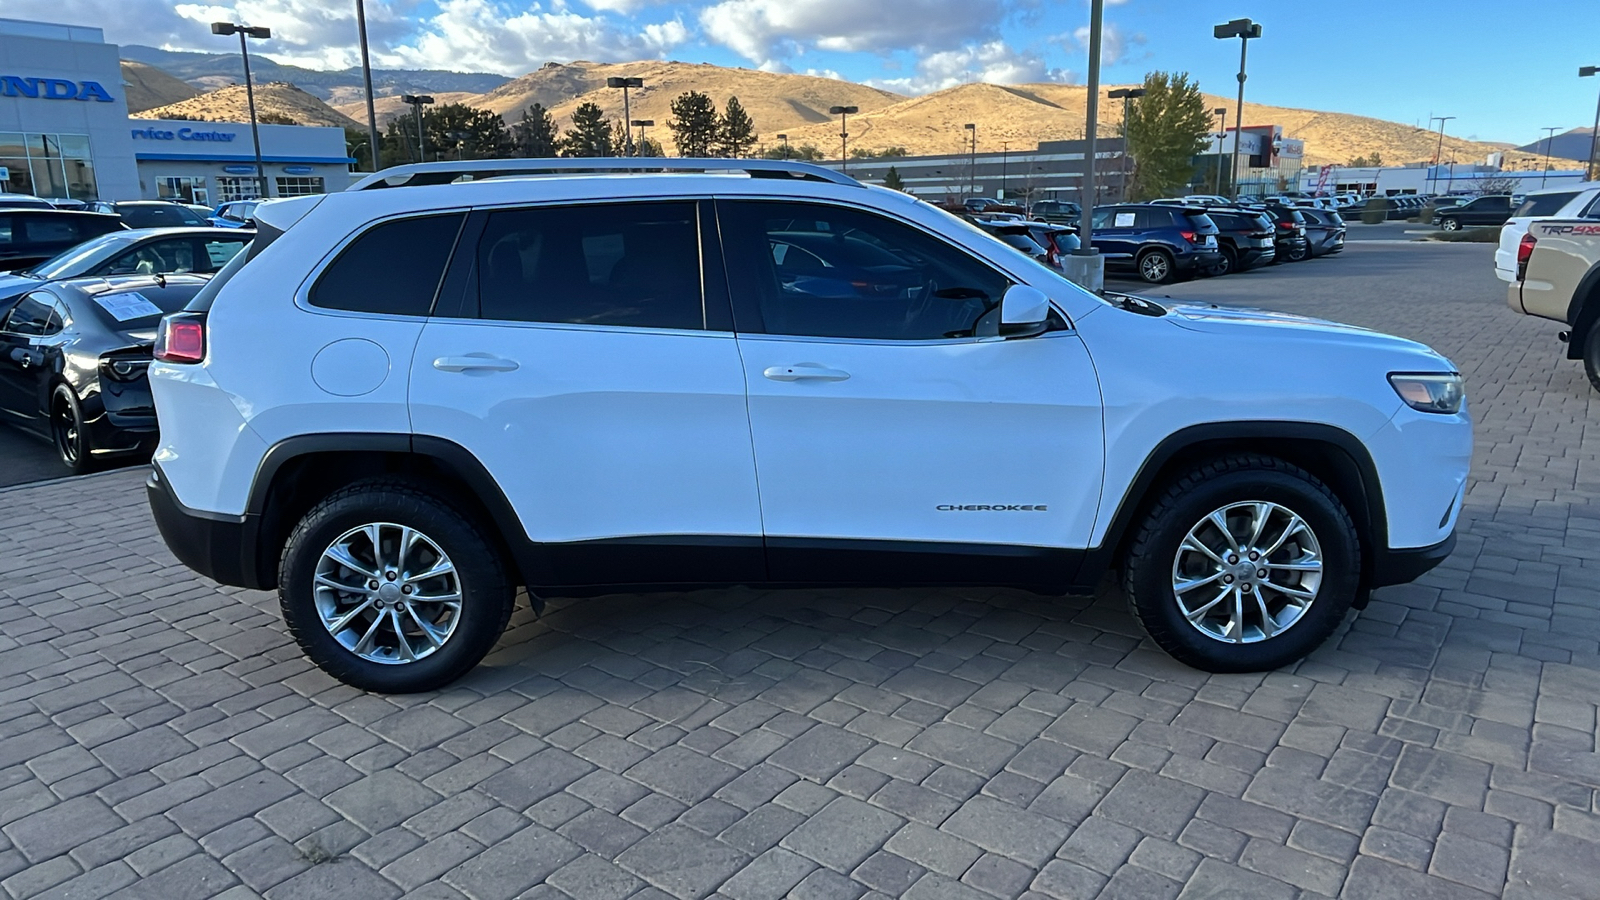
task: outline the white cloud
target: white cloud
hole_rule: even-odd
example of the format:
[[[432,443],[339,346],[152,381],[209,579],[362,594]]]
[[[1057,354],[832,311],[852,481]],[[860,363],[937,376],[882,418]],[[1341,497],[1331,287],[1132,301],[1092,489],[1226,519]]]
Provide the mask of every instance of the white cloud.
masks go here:
[[[544,11],[536,4],[512,16],[488,0],[442,0],[437,14],[423,21],[416,37],[379,55],[383,65],[498,72],[513,75],[524,74],[551,60],[618,61],[665,54],[688,39],[688,29],[678,20],[648,25],[636,31],[625,30],[606,17],[588,17],[567,11]]]
[[[1143,48],[1147,42],[1146,36],[1141,32],[1126,34],[1113,22],[1104,22],[1102,29],[1101,61],[1103,66],[1115,65],[1124,62],[1131,62],[1148,57],[1148,52],[1136,52],[1134,48]],[[1072,37],[1086,53],[1090,42],[1090,30],[1088,26],[1081,26],[1074,31]]]
[[[759,64],[777,58],[779,48],[809,45],[822,50],[884,52],[913,48],[941,48],[958,46],[966,40],[993,38],[1007,11],[1004,0],[810,0],[723,0],[701,11],[700,22],[708,38]]]
[[[1074,73],[1049,67],[1041,55],[1030,51],[1018,51],[999,39],[979,45],[971,45],[958,49],[932,53],[919,60],[915,76],[868,82],[876,86],[901,93],[920,94],[944,89],[971,82],[1002,84],[1036,83],[1049,81],[1070,82],[1075,79]]]

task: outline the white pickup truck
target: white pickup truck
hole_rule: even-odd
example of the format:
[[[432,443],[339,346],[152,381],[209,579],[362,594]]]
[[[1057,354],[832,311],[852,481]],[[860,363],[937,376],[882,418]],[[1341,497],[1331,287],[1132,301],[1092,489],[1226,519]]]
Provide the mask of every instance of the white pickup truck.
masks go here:
[[[1584,360],[1587,375],[1596,390],[1600,390],[1600,221],[1591,218],[1532,221],[1517,247],[1516,278],[1508,288],[1508,303],[1516,312],[1563,322],[1571,327],[1559,336],[1567,345],[1567,358]]]

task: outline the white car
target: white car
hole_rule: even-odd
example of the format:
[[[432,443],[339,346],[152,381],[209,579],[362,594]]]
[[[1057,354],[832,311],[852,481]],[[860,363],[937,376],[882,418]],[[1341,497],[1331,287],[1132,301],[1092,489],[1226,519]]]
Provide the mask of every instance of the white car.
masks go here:
[[[1007,585],[1049,592],[1086,591],[1115,570],[1153,642],[1188,664],[1218,672],[1282,667],[1316,648],[1376,586],[1412,580],[1451,552],[1471,454],[1472,430],[1455,366],[1413,341],[1292,315],[1092,294],[930,203],[799,162],[740,160],[539,160],[408,165],[367,177],[345,192],[262,204],[256,242],[215,277],[185,312],[164,319],[149,374],[162,429],[147,493],[161,532],[178,559],[224,584],[276,590],[290,629],[312,661],[350,685],[391,693],[435,689],[471,669],[498,640],[520,585],[533,597],[718,585]]]
[[[1542,219],[1600,218],[1600,183],[1589,183],[1529,192],[1502,227],[1497,248],[1494,255],[1496,277],[1511,284],[1517,282],[1518,248],[1532,221]]]

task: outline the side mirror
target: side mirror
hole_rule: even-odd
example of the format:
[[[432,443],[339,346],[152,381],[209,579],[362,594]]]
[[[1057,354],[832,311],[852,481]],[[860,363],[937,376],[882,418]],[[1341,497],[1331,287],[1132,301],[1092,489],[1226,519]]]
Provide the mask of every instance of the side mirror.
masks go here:
[[[1021,284],[1009,287],[1001,300],[999,331],[1001,337],[1024,337],[1040,334],[1047,330],[1051,308],[1048,297],[1041,290]]]

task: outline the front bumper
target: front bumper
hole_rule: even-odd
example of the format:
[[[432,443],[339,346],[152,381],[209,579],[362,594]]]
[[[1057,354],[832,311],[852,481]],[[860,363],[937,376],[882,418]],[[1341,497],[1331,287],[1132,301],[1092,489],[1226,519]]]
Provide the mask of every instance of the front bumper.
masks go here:
[[[184,506],[176,499],[158,464],[153,466],[146,483],[147,499],[158,529],[169,549],[183,564],[208,578],[226,585],[258,589],[269,586],[258,576],[254,551],[257,523],[254,516],[233,516],[195,511]]]
[[[1397,549],[1383,548],[1374,555],[1371,588],[1408,583],[1436,567],[1453,552],[1458,538],[1453,532],[1443,541],[1429,547]]]

